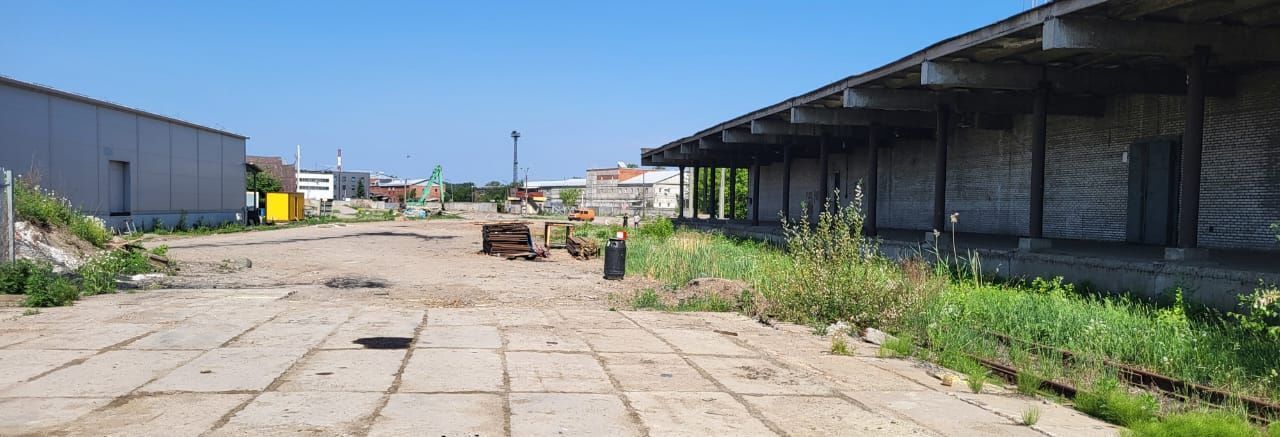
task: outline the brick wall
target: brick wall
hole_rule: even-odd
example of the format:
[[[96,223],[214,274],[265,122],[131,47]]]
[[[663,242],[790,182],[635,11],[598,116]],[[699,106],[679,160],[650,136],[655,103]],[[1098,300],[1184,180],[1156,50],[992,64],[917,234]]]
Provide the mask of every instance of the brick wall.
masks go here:
[[[278,157],[246,156],[246,161],[259,167],[267,174],[280,181],[282,188],[282,192],[297,192],[296,177],[296,173],[295,166],[284,164],[282,158]]]
[[[1046,157],[1045,234],[1052,238],[1124,241],[1126,236],[1128,195],[1128,164],[1121,160],[1131,144],[1141,140],[1163,137],[1181,139],[1184,121],[1184,99],[1179,96],[1136,95],[1108,98],[1105,118],[1050,116]],[[1280,248],[1268,226],[1280,219],[1280,69],[1241,74],[1236,98],[1209,98],[1207,105],[1199,232],[1201,247],[1273,250]],[[948,161],[947,212],[960,212],[960,231],[1025,236],[1028,226],[1030,116],[1018,116],[1012,131],[954,129]],[[932,207],[934,142],[930,140],[895,140],[880,150],[879,226],[886,228],[929,230]],[[817,159],[795,159],[792,174],[792,215],[798,215],[802,201],[812,200],[817,186]],[[777,163],[762,167],[761,220],[775,220],[780,209],[782,165]],[[843,172],[843,193],[851,196],[854,186],[865,174],[865,146],[831,156],[831,170]]]

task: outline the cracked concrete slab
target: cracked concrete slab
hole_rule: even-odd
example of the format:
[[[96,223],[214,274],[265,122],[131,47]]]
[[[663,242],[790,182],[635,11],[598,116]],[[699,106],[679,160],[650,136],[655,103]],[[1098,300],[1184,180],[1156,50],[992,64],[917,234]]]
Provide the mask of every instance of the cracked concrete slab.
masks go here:
[[[694,437],[717,435],[748,436],[774,436],[778,435],[756,418],[740,403],[728,394],[720,392],[641,392],[625,394],[636,410],[642,422],[649,430],[651,435]]]
[[[655,334],[662,338],[672,345],[681,352],[686,354],[705,355],[748,356],[755,356],[759,354],[734,343],[733,336],[715,332],[709,328],[700,330],[688,329],[654,329]]]
[[[1010,418],[1006,418],[963,401],[953,395],[936,391],[867,391],[865,392],[844,392],[850,397],[872,408],[891,412],[901,417],[905,417],[947,436],[984,436],[995,435],[1018,436],[1042,436],[1039,432],[1017,424]]]
[[[16,398],[0,399],[0,435],[40,434],[46,434],[60,426],[69,423],[109,403],[112,398],[63,398],[48,397],[44,398]]]
[[[813,375],[782,367],[764,359],[703,356],[693,356],[689,359],[700,367],[731,391],[743,394],[782,394],[805,395],[830,395],[832,390],[816,380]]]
[[[300,348],[222,348],[209,351],[142,389],[148,392],[166,392],[177,391],[200,392],[255,391],[264,390],[307,351]]]
[[[794,437],[861,436],[878,436],[937,435],[924,428],[905,420],[868,411],[844,399],[831,397],[793,396],[766,396],[746,395],[743,399],[768,420],[775,424],[789,435]]]
[[[95,353],[95,351],[79,350],[0,350],[0,389],[32,378],[43,373],[53,370],[67,363],[77,359],[85,358]]]
[[[675,353],[673,349],[657,337],[642,329],[578,329],[578,331],[592,349],[598,352],[637,352],[660,353]]]
[[[586,352],[590,350],[589,345],[579,336],[571,331],[550,326],[514,326],[501,329],[506,342],[506,349],[513,351],[549,351],[572,352]]]
[[[390,388],[395,379],[407,350],[344,349],[342,350],[320,350],[305,358],[284,375],[277,390],[286,392],[309,391],[363,392],[385,392]]]
[[[558,436],[605,436],[616,437],[639,436],[643,434],[617,395],[613,394],[522,393],[512,393],[510,397],[511,415],[511,437]]]
[[[679,355],[671,354],[629,353],[601,353],[600,356],[608,372],[617,382],[623,391],[714,391],[718,390],[713,382],[705,378]]]
[[[375,393],[313,392],[284,393],[280,392],[265,392],[232,416],[226,424],[213,432],[211,436],[276,436],[305,434],[310,435],[357,435],[363,426],[362,420],[372,415],[383,395]]]
[[[593,356],[582,354],[527,352],[506,352],[506,358],[511,390],[515,392],[559,392],[602,393],[612,391],[612,386],[606,373]]]
[[[226,414],[253,396],[248,394],[210,394],[181,393],[131,398],[122,404],[110,406],[85,416],[73,425],[56,432],[61,435],[90,437],[95,436],[143,436],[162,437],[186,435],[198,435],[210,429]]]
[[[415,350],[404,370],[399,388],[400,392],[500,392],[503,386],[503,367],[500,352],[488,349],[435,349],[426,348]]]
[[[369,437],[387,437],[412,435],[433,436],[504,436],[504,399],[497,394],[396,394],[391,396],[370,430]]]
[[[62,368],[25,383],[14,386],[0,393],[0,397],[116,397],[125,395],[155,378],[166,373],[198,355],[198,351],[149,351],[117,350],[105,352],[89,358],[81,363]]]
[[[502,341],[497,328],[493,326],[484,326],[462,325],[460,326],[426,326],[422,331],[417,344],[418,348],[449,348],[472,349],[496,349],[502,347]]]

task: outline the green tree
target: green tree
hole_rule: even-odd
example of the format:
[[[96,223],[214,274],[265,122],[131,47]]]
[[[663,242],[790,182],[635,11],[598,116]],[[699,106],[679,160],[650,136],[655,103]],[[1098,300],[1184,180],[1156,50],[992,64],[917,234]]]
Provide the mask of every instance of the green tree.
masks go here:
[[[572,188],[568,188],[560,191],[558,196],[565,206],[569,207],[573,207],[577,206],[582,193],[582,189]]]
[[[283,189],[280,182],[269,174],[261,172],[250,172],[246,174],[246,191],[252,191],[265,193],[274,192],[279,192]]]
[[[356,188],[355,197],[358,198],[365,198],[366,194],[365,185],[363,180],[359,180]]]
[[[446,193],[450,200],[455,201],[473,201],[473,196],[476,191],[475,183],[469,182],[463,183],[446,183]]]

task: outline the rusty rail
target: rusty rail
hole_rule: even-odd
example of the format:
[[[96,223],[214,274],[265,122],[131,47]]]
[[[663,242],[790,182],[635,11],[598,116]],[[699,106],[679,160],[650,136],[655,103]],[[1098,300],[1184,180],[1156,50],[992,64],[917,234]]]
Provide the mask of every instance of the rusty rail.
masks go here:
[[[1155,390],[1165,395],[1191,402],[1198,401],[1205,401],[1218,406],[1223,406],[1230,402],[1238,402],[1246,408],[1251,419],[1265,424],[1275,417],[1280,417],[1280,404],[1256,397],[1237,394],[1192,382],[1177,379],[1133,366],[1103,358],[1102,364],[1116,371],[1117,376],[1129,384]],[[1017,338],[1004,334],[987,330],[978,330],[999,340],[1006,345],[1017,343],[1025,344],[1038,351],[1045,351],[1058,354],[1066,365],[1077,361],[1076,354],[1070,351]],[[973,357],[985,366],[1003,374],[1016,378],[1016,369],[985,359]],[[1058,387],[1049,387],[1054,391],[1069,397],[1074,397],[1076,389],[1059,383],[1053,383],[1071,391],[1069,396]]]

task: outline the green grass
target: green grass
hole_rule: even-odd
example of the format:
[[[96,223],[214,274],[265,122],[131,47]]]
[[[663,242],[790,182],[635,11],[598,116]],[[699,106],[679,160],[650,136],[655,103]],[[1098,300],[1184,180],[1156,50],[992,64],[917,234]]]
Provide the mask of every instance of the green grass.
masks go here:
[[[853,355],[849,345],[847,334],[840,332],[832,334],[832,343],[830,351],[833,355],[846,356]]]
[[[1076,408],[1085,413],[1103,420],[1123,426],[1130,426],[1149,421],[1154,419],[1159,411],[1159,405],[1155,397],[1148,393],[1131,393],[1125,388],[1113,377],[1107,377],[1099,378],[1090,389],[1079,391],[1074,400]]]
[[[678,300],[674,304],[666,302],[672,300],[662,296],[661,292],[647,287],[634,295],[629,303],[632,308],[637,309],[679,312],[726,312],[740,310],[738,301],[726,299],[719,296],[710,295],[694,296]]]
[[[1129,437],[1280,437],[1280,425],[1273,425],[1264,430],[1257,427],[1238,415],[1227,412],[1206,412],[1200,411],[1169,415],[1158,421],[1150,421],[1133,425],[1130,429],[1121,435]]]
[[[973,393],[981,393],[984,386],[990,376],[990,372],[986,369],[981,367],[977,367],[966,374],[966,382],[968,386]]]
[[[1038,393],[1044,379],[1030,371],[1024,370],[1019,370],[1016,375],[1016,384],[1018,392],[1027,395],[1034,395]]]
[[[287,229],[324,224],[343,223],[356,223],[375,222],[392,220],[393,216],[382,214],[368,214],[351,218],[323,217],[309,217],[299,221],[269,225],[247,226],[241,223],[228,223],[218,226],[209,226],[198,223],[191,225],[185,225],[186,219],[179,220],[177,225],[169,227],[160,221],[153,223],[151,234],[156,235],[189,236],[200,236]]]

